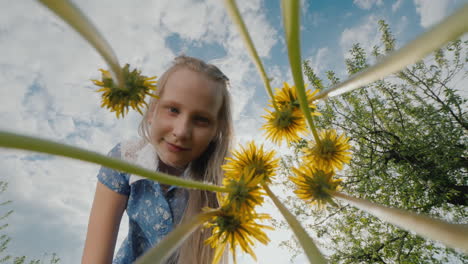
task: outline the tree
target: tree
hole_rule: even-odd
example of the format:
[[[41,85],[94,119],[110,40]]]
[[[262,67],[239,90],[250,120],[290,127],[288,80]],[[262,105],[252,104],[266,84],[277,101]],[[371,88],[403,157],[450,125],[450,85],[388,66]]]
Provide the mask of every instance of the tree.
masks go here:
[[[1,254],[4,254],[4,253],[7,248],[8,243],[10,242],[11,238],[9,237],[5,234],[1,234],[0,237],[0,253]],[[3,223],[6,218],[13,213],[13,210],[9,210],[9,211],[0,216],[0,231],[4,230],[8,225],[7,223]],[[7,189],[8,183],[4,182],[5,181],[0,181],[0,194],[1,194]],[[2,257],[1,255],[0,256],[0,263],[4,263],[5,262],[11,258],[11,256],[7,255]],[[2,202],[1,201],[0,206],[4,206],[9,204],[10,202],[11,204],[11,200],[7,200],[9,201]]]
[[[460,96],[455,85],[468,77],[465,67],[467,60],[467,42],[456,40],[434,53],[433,57],[417,63],[396,74],[368,86],[326,101],[317,107],[322,116],[316,119],[319,127],[340,129],[348,136],[353,147],[353,158],[350,165],[339,175],[343,180],[343,192],[389,206],[426,214],[456,222],[466,221],[468,200],[468,163],[467,152],[468,140],[467,99]],[[332,263],[446,263],[450,261],[466,262],[468,258],[461,253],[433,241],[429,241],[381,221],[348,205],[317,212],[312,210],[309,205],[287,198],[290,207],[294,208],[299,219],[307,221],[310,232],[322,241],[322,247],[326,248]],[[367,55],[359,44],[355,44],[350,51],[350,58],[345,61],[349,76],[369,67]],[[374,47],[371,55],[376,59],[393,51],[395,41],[385,21],[379,21],[382,45]],[[295,165],[300,157],[300,148],[305,145],[303,140],[294,144],[295,154],[283,159],[283,176],[290,175],[287,167]],[[305,73],[314,89],[324,89],[324,81],[317,76],[305,60],[304,65]],[[327,71],[327,78],[331,86],[340,81],[333,71]],[[290,240],[282,243],[292,249],[295,245]]]
[[[27,262],[27,257],[25,256],[18,257],[14,257],[8,254],[7,253],[8,243],[12,240],[9,236],[5,234],[0,234],[0,263],[7,263],[7,261],[13,261],[9,263],[18,264],[23,264],[27,263],[32,264],[40,264],[45,263],[40,260],[34,259]],[[10,225],[7,223],[3,223],[13,212],[13,210],[8,210],[7,212],[0,216],[0,232]],[[54,253],[53,253],[48,263],[53,264],[60,263],[60,258]],[[8,183],[4,181],[0,181],[0,195],[4,193],[8,187]],[[4,202],[0,202],[0,206],[5,206],[13,202],[10,199]]]

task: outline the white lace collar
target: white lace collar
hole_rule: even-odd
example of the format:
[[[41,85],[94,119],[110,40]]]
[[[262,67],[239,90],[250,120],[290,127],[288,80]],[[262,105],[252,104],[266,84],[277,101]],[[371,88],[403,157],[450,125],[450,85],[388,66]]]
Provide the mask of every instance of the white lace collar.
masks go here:
[[[141,139],[138,140],[128,141],[121,143],[121,155],[122,159],[126,161],[142,167],[152,171],[156,171],[158,164],[159,160],[156,151],[152,145],[148,143]],[[131,174],[129,178],[129,185],[139,180],[145,179],[147,178],[137,175]],[[189,165],[180,177],[187,178]]]

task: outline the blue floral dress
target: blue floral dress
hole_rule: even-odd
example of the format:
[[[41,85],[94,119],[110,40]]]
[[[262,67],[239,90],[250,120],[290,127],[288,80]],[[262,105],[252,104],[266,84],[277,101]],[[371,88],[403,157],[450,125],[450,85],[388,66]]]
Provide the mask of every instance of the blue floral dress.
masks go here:
[[[135,175],[131,175],[113,170],[102,166],[97,176],[99,181],[110,189],[120,194],[129,196],[126,210],[129,220],[129,228],[128,235],[123,242],[114,259],[112,264],[125,264],[134,262],[140,256],[155,245],[175,227],[173,226],[180,222],[188,200],[188,192],[184,189],[171,186],[165,194],[158,183]],[[109,156],[122,159],[135,164],[155,171],[157,167],[157,156],[151,144],[146,144],[142,141],[126,142],[117,145],[109,152]]]

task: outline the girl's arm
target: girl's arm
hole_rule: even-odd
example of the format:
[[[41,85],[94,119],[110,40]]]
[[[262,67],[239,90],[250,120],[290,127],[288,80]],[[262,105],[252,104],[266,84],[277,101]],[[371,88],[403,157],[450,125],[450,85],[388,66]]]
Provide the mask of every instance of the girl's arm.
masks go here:
[[[113,255],[117,238],[121,218],[126,207],[128,196],[120,194],[111,190],[102,183],[98,181],[89,220],[87,233],[82,260],[82,264],[108,263],[112,263]]]

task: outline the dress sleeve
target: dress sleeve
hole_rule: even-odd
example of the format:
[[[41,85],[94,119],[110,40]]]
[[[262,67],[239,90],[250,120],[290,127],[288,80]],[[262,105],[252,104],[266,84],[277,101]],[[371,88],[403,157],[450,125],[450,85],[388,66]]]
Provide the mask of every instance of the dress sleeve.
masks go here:
[[[128,174],[121,172],[105,167],[101,167],[97,176],[98,180],[103,184],[113,191],[120,194],[129,195],[130,193],[130,188],[128,180]],[[121,145],[119,142],[107,155],[110,157],[121,159]]]

